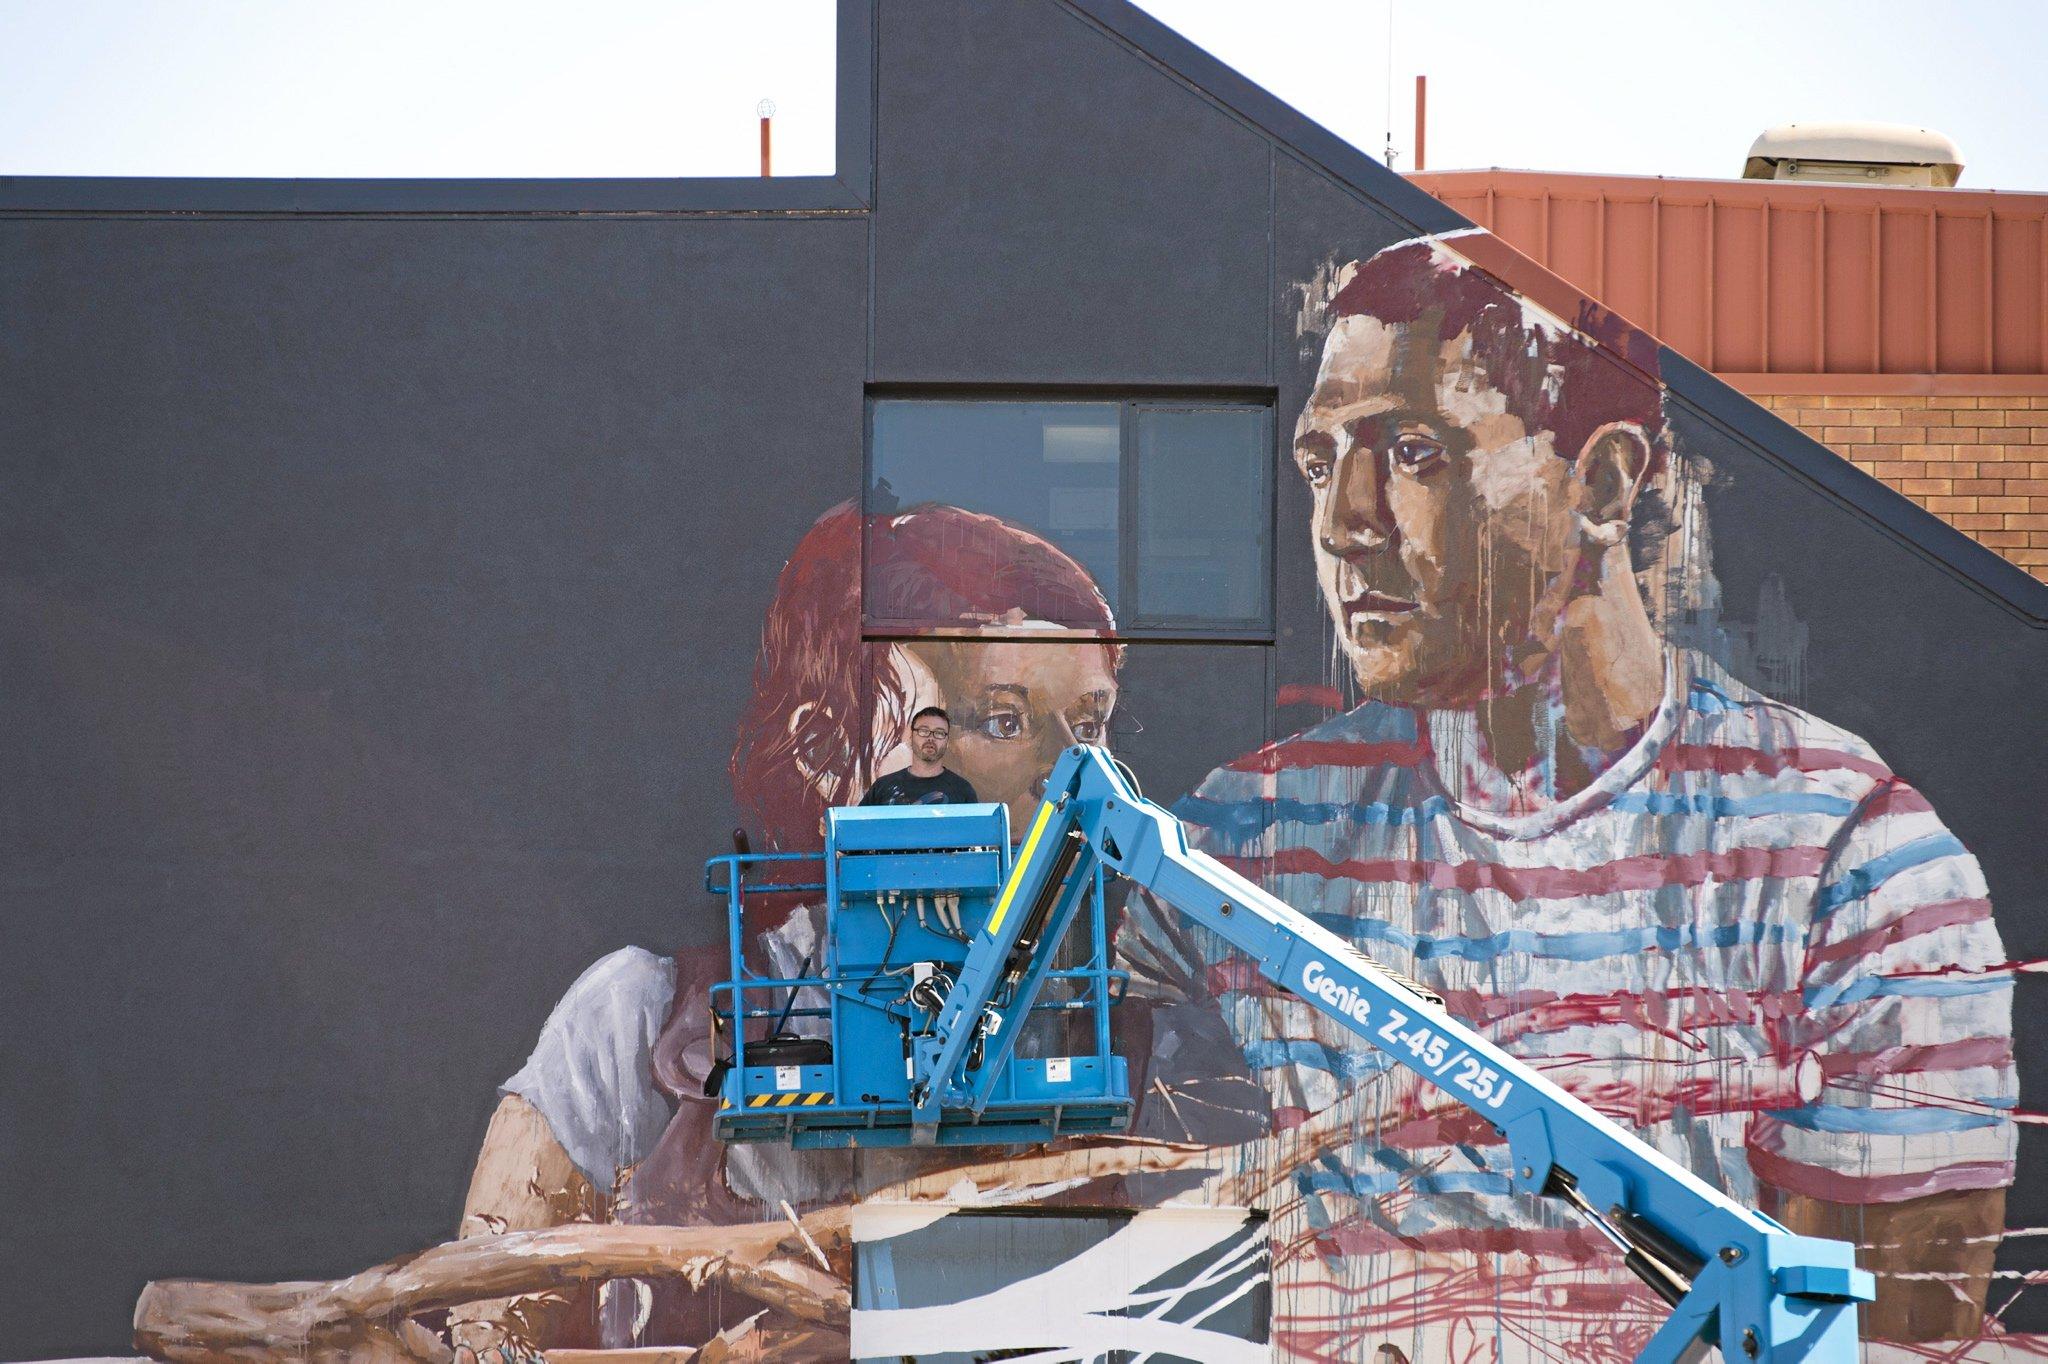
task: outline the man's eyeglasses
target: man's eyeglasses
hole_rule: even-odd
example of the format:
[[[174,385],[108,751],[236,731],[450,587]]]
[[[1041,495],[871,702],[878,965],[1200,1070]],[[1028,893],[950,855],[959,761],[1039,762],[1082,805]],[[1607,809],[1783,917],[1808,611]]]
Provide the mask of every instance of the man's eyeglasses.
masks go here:
[[[911,731],[915,736],[927,739],[946,739],[949,735],[949,728],[917,727]]]

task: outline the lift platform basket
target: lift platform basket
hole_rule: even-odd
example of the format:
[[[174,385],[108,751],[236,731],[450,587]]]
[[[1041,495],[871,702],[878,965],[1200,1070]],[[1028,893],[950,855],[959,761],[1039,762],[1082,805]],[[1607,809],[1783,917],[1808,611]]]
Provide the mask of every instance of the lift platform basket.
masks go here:
[[[1066,940],[1069,946],[1021,1017],[1010,1017],[1004,999],[992,1001],[965,1067],[967,1085],[938,1095],[937,1122],[914,1122],[910,1055],[917,1037],[929,1034],[976,935],[985,929],[1012,868],[1007,809],[999,804],[833,809],[823,855],[730,855],[708,862],[705,887],[728,898],[729,978],[712,989],[718,1055],[716,1135],[726,1141],[773,1141],[804,1148],[1032,1143],[1063,1136],[1123,1131],[1132,1112],[1125,1061],[1111,1052],[1110,1013],[1128,978],[1109,968],[1102,872]],[[771,970],[749,927],[749,906],[794,895],[811,903],[797,913],[816,929],[810,958],[791,975]],[[1023,1029],[1022,1036],[989,1046],[1004,1027]]]

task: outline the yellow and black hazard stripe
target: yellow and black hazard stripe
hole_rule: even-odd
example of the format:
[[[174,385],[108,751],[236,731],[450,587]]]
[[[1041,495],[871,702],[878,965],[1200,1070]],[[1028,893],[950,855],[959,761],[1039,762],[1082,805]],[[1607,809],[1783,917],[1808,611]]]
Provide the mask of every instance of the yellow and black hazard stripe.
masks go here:
[[[814,1106],[828,1101],[831,1096],[829,1092],[790,1092],[778,1094],[760,1094],[751,1097],[748,1102],[748,1108],[804,1106]]]

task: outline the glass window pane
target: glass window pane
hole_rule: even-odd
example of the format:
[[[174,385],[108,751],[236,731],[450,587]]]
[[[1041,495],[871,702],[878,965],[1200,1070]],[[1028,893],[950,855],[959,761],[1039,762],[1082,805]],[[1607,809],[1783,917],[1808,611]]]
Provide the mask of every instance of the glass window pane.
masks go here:
[[[1070,579],[1083,575],[1114,610],[1118,573],[1120,405],[1112,402],[1040,402],[887,400],[874,403],[871,465],[864,510],[887,517],[935,503],[1001,519],[999,526],[954,516],[940,548],[962,572],[951,577],[953,591],[936,594],[911,588],[949,566],[931,562],[932,545],[906,543],[897,557],[920,555],[926,573],[878,571],[875,532],[870,530],[866,610],[870,621],[951,625],[977,613],[996,619],[1011,615],[1079,628],[1102,628],[1102,612],[1077,599]]]
[[[1137,415],[1135,615],[1144,624],[1175,623],[1257,626],[1265,623],[1267,605],[1268,526],[1266,479],[1272,460],[1266,411],[1251,409],[1145,409]]]

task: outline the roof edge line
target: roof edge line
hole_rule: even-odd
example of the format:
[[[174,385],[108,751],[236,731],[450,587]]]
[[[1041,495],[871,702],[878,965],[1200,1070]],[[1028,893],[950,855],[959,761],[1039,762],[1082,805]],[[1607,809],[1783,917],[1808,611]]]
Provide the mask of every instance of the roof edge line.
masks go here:
[[[1065,6],[1276,142],[1299,159],[1315,167],[1420,234],[1439,235],[1475,226],[1454,210],[1128,0],[1058,0]]]
[[[1767,410],[1683,354],[1666,346],[1662,358],[1666,390],[1731,437],[1865,520],[2035,628],[2048,628],[2048,585],[1950,525],[1908,497],[1862,471],[1822,443]]]
[[[1719,371],[1716,377],[1746,395],[1866,396],[1871,397],[1919,396],[1977,396],[2048,397],[2048,374],[2030,373],[2013,374],[1935,371],[1900,373],[1764,371],[1757,372]]]

